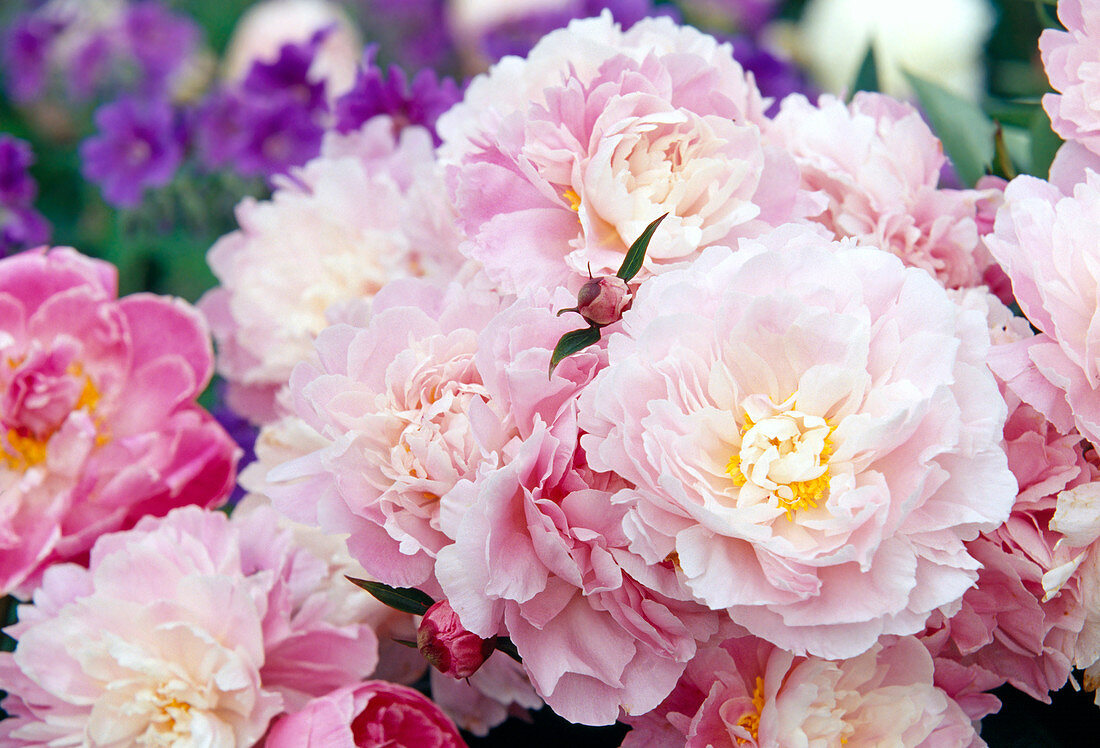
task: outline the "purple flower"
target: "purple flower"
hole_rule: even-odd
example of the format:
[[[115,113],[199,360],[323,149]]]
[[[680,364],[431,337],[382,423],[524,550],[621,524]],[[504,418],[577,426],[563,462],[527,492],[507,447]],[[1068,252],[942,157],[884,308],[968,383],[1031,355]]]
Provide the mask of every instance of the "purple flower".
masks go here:
[[[747,36],[738,36],[730,39],[733,46],[734,57],[746,71],[753,74],[758,88],[764,96],[771,97],[773,101],[766,114],[770,117],[775,115],[783,98],[792,93],[804,93],[808,98],[815,99],[819,92],[793,63],[777,56]]]
[[[95,122],[99,132],[82,143],[80,149],[84,177],[100,185],[105,198],[115,206],[132,207],[141,203],[143,190],[150,186],[162,186],[171,180],[183,156],[183,134],[172,107],[164,100],[143,101],[129,96],[103,106],[95,112]]]
[[[211,413],[215,419],[243,451],[242,455],[237,464],[238,473],[251,463],[256,460],[255,446],[258,430],[245,418],[229,406],[225,397],[226,387],[224,382],[219,382],[215,387],[218,404],[212,409]],[[228,500],[228,505],[235,506],[243,498],[246,492],[240,485],[236,485]]]
[[[366,53],[352,89],[335,102],[336,129],[342,133],[356,130],[372,117],[382,114],[391,115],[397,125],[420,125],[430,130],[438,146],[440,141],[435,132],[435,123],[439,116],[460,100],[462,94],[458,85],[450,78],[439,79],[433,70],[425,68],[417,73],[410,85],[403,70],[395,65],[391,65],[387,74],[373,61],[378,48],[372,46]]]
[[[235,156],[235,164],[240,173],[247,176],[262,175],[269,176],[287,172],[291,167],[304,164],[319,153],[325,129],[316,122],[310,113],[295,102],[285,100],[273,106],[260,106],[258,101],[250,100],[241,112],[247,119],[249,126],[241,149]]]
[[[260,97],[290,98],[311,111],[322,110],[326,107],[325,98],[325,85],[323,80],[312,80],[308,75],[320,45],[331,29],[322,29],[307,42],[285,44],[280,49],[278,58],[273,62],[258,61],[253,64],[243,82],[242,89],[245,94]]]
[[[45,86],[48,69],[47,55],[51,42],[64,25],[28,12],[18,17],[3,38],[3,60],[7,75],[8,90],[13,99],[22,102],[32,99],[39,95]]]
[[[481,40],[481,51],[489,61],[496,61],[507,55],[526,56],[536,42],[549,32],[566,26],[573,19],[596,16],[606,9],[610,10],[616,22],[626,29],[646,16],[675,14],[674,9],[664,8],[658,13],[651,0],[575,0],[557,9],[530,13],[516,19],[507,21],[489,30]]]
[[[171,77],[195,51],[200,43],[201,33],[195,23],[188,18],[171,12],[158,2],[147,1],[135,3],[127,9],[123,24],[123,33],[130,53],[140,67],[145,91],[161,91]]]
[[[37,186],[28,170],[34,159],[29,144],[6,134],[0,134],[0,257],[21,249],[45,243],[49,237],[49,224],[32,206],[37,193]]]

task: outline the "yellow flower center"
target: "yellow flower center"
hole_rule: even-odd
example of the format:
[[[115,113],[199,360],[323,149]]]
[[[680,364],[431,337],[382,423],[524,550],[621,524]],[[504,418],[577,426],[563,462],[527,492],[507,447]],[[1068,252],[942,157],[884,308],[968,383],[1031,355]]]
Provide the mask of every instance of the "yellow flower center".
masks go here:
[[[755,686],[752,697],[752,701],[753,711],[745,714],[740,717],[736,724],[746,730],[751,736],[753,740],[758,740],[759,726],[761,714],[764,704],[764,682],[762,677],[757,676],[755,680]],[[742,745],[748,742],[745,738],[738,737],[736,738],[738,745]]]
[[[578,193],[571,188],[564,192],[562,196],[570,202],[569,208],[575,212],[578,212],[581,205],[581,199]]]
[[[39,437],[28,431],[10,427],[7,432],[7,450],[0,444],[0,459],[10,470],[23,471],[45,462],[47,454],[46,446],[55,431]],[[101,397],[100,393],[91,378],[87,376],[79,363],[72,363],[67,368],[66,373],[75,378],[84,378],[84,384],[72,411],[82,410],[90,414],[94,413]],[[97,446],[101,446],[111,440],[105,429],[101,419],[96,419],[95,423],[97,431],[95,442]],[[8,364],[14,368],[21,362],[9,359]]]
[[[834,428],[824,418],[797,411],[792,397],[769,413],[751,413],[746,409],[742,420],[740,449],[729,457],[725,470],[736,487],[752,484],[773,498],[785,512],[788,520],[793,520],[793,511],[801,509],[815,508],[828,497],[830,476],[828,461],[834,450],[831,438]],[[759,407],[754,405],[752,410],[759,411]]]

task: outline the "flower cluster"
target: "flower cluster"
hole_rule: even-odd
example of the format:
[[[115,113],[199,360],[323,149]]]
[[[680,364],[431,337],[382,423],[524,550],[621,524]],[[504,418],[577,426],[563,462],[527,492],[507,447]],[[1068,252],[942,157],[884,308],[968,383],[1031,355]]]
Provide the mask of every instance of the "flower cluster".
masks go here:
[[[251,12],[230,47],[222,81],[192,107],[163,90],[103,105],[82,151],[84,172],[114,205],[139,206],[193,154],[209,168],[269,179],[270,194],[238,203],[235,228],[212,245],[206,260],[218,283],[196,305],[146,293],[117,298],[114,267],[67,249],[35,249],[0,260],[0,588],[22,599],[0,660],[6,745],[453,746],[544,705],[574,724],[630,726],[623,746],[888,745],[945,748],[983,746],[976,722],[997,710],[1003,684],[1045,701],[1081,668],[1087,689],[1100,679],[1100,315],[1100,164],[1089,64],[1100,57],[1100,17],[1082,0],[1059,4],[1064,31],[1045,31],[1040,49],[1055,93],[1043,99],[1055,131],[1067,138],[1047,178],[1015,174],[1003,132],[991,145],[999,172],[962,186],[951,168],[958,139],[939,139],[917,107],[879,92],[773,98],[742,58],[771,52],[710,36],[677,20],[723,17],[723,33],[758,33],[777,5],[765,0],[683,2],[667,14],[650,1],[445,4],[452,52],[483,72],[461,86],[433,71],[379,66],[391,39],[365,50],[343,10],[309,0],[276,0]],[[0,138],[0,194],[24,243],[36,236],[26,147]],[[443,2],[395,3],[394,27],[426,22]],[[49,2],[16,26],[26,50],[37,23],[66,34]],[[217,368],[224,396],[217,420],[195,403]],[[252,460],[236,477],[241,452],[218,420],[242,432]],[[153,3],[120,6],[155,17]]]

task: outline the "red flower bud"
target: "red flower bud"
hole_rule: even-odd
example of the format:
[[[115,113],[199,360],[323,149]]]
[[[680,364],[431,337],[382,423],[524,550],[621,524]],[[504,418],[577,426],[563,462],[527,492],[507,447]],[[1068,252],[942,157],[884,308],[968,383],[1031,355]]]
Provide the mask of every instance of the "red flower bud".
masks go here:
[[[578,305],[576,311],[593,324],[601,326],[608,325],[621,319],[622,313],[630,300],[630,293],[626,282],[615,275],[589,279],[578,292]]]
[[[424,614],[417,633],[417,645],[419,650],[432,666],[444,674],[456,679],[466,678],[475,673],[495,649],[495,638],[484,639],[464,629],[448,601],[443,600],[431,606]]]

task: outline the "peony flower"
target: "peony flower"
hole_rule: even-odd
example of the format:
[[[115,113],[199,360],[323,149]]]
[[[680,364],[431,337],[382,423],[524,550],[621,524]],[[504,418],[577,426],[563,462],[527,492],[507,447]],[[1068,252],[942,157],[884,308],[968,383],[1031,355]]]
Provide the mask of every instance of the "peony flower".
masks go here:
[[[1077,569],[1083,558],[1082,547],[1089,542],[1065,536],[1059,526],[1058,508],[1065,503],[1062,497],[1092,480],[1095,472],[1082,455],[1080,434],[1059,434],[1046,419],[1002,387],[1010,412],[1003,431],[1008,462],[1020,488],[1013,509],[1006,523],[966,544],[970,553],[983,564],[975,586],[964,593],[961,610],[949,617],[936,614],[921,637],[936,661],[936,684],[957,700],[973,720],[999,710],[999,700],[986,692],[1007,682],[1039,700],[1050,703],[1050,692],[1061,688],[1068,679],[1077,638],[1084,621]],[[983,289],[974,289],[956,298],[962,306],[980,311],[988,317],[995,347],[1034,336],[1025,319],[1015,316]]]
[[[911,90],[903,75],[905,71],[940,85],[966,98],[977,100],[982,92],[984,80],[982,54],[995,20],[993,10],[987,0],[932,0],[918,4],[899,0],[811,0],[804,9],[797,36],[797,51],[825,89],[838,95],[851,89],[868,47],[873,45],[880,90],[889,95],[903,98],[911,95]]]
[[[397,139],[390,119],[379,116],[354,133],[328,136],[321,156],[281,182],[271,201],[259,203],[248,198],[236,209],[241,229],[221,238],[209,252],[208,261],[222,285],[207,294],[198,304],[209,318],[219,347],[219,371],[228,381],[231,407],[259,423],[275,418],[274,393],[288,381],[294,365],[309,356],[314,338],[326,325],[338,305],[373,296],[391,278],[412,275],[445,275],[458,266],[452,216],[434,161],[431,134],[419,127],[404,128]]]
[[[265,742],[266,748],[382,748],[386,746],[414,746],[426,748],[462,748],[466,746],[453,723],[427,698],[411,688],[383,681],[373,680],[340,689],[312,701],[302,710],[281,719],[273,726]]]
[[[623,33],[606,14],[574,23],[545,37],[524,61],[508,57],[471,83],[464,100],[438,119],[442,161],[448,165],[448,181],[469,240],[460,249],[482,264],[490,278],[508,292],[530,286],[568,286],[574,293],[590,275],[613,275],[630,245],[660,214],[669,213],[649,248],[639,279],[694,258],[702,248],[754,234],[812,210],[798,199],[795,168],[788,155],[764,145],[760,131],[765,103],[751,79],[732,58],[730,47],[687,27],[677,27],[668,19],[645,19]]]
[[[335,98],[351,88],[362,52],[363,45],[355,25],[339,5],[327,0],[266,0],[248,8],[238,21],[228,42],[223,63],[223,76],[230,81],[244,80],[254,62],[271,63],[278,58],[281,47],[287,44],[307,42],[318,32],[326,33],[310,68],[310,79],[324,81],[328,98]]]
[[[827,209],[812,219],[825,227],[837,238],[854,238],[859,244],[881,248],[898,256],[905,264],[927,270],[948,288],[981,285],[986,267],[993,263],[980,244],[976,221],[978,204],[985,194],[976,190],[937,189],[940,173],[946,162],[941,145],[914,107],[878,94],[858,93],[848,105],[833,96],[823,95],[815,108],[803,95],[788,96],[768,132],[770,137],[793,155],[801,170],[803,188],[827,199]]]
[[[1019,398],[1039,411],[1063,434],[1076,429],[1095,444],[1100,444],[1100,360],[1096,353],[1100,269],[1096,268],[1097,249],[1091,235],[1100,223],[1100,175],[1088,170],[1084,181],[1074,185],[1055,185],[1027,176],[1016,177],[1005,190],[1005,201],[997,215],[994,233],[985,239],[989,249],[1012,281],[1013,291],[1022,311],[1041,334],[999,348],[990,364]]]
[[[0,260],[0,464],[0,491],[4,498],[0,518],[0,592],[29,596],[46,566],[59,561],[82,561],[98,535],[131,526],[143,515],[162,515],[175,507],[192,504],[208,507],[224,502],[232,487],[238,450],[220,426],[194,402],[210,379],[213,361],[207,330],[199,313],[180,300],[142,294],[116,299],[116,270],[107,263],[83,257],[71,249],[42,249]]]
[[[659,708],[643,717],[627,720],[634,727],[623,742],[624,747],[683,744],[689,748],[776,748],[800,745],[887,745],[909,748],[941,748],[983,746],[968,718],[954,701],[932,683],[932,662],[926,651],[912,637],[880,642],[858,657],[836,661],[798,657],[751,636],[729,639],[717,647],[701,652],[691,663],[675,691]]]
[[[252,745],[262,737],[272,717],[333,689],[360,681],[375,665],[376,642],[368,626],[335,625],[326,620],[324,564],[304,550],[294,548],[289,534],[277,530],[271,510],[253,512],[241,520],[187,506],[161,518],[144,518],[133,530],[102,536],[93,547],[88,570],[71,564],[50,567],[32,604],[19,608],[19,623],[6,629],[18,642],[15,652],[0,655],[0,675],[9,694],[3,706],[14,718],[0,723],[0,735],[8,746],[88,742],[95,745],[168,744]]]
[[[431,606],[425,613],[419,625],[417,635],[417,647],[420,652],[436,670],[451,678],[460,679],[472,676],[495,650],[495,642],[492,638],[484,639],[464,629],[452,607],[445,599]]]
[[[1096,114],[1095,103],[1100,94],[1100,82],[1094,72],[1100,60],[1100,13],[1094,4],[1077,0],[1060,0],[1057,9],[1058,17],[1066,30],[1045,29],[1039,38],[1039,47],[1044,67],[1051,85],[1058,93],[1045,94],[1041,103],[1050,117],[1054,131],[1067,140],[1078,142],[1093,152],[1100,155],[1100,116]]]
[[[613,476],[595,476],[577,445],[576,399],[605,359],[599,348],[590,348],[561,362],[548,382],[546,372],[552,349],[570,323],[552,314],[569,296],[563,288],[552,298],[544,291],[525,295],[498,315],[481,335],[478,362],[489,391],[509,395],[493,399],[516,417],[516,435],[502,448],[498,463],[483,461],[475,474],[460,480],[443,501],[442,528],[455,541],[439,552],[435,570],[438,581],[465,628],[484,638],[507,633],[516,645],[535,690],[561,717],[585,724],[612,724],[623,710],[638,714],[658,704],[673,686],[699,640],[707,639],[717,628],[717,616],[698,605],[669,598],[666,591],[676,585],[671,567],[647,569],[644,562],[629,551],[621,525],[625,512],[608,501],[621,482]]]
[[[793,226],[758,241],[741,240],[738,250],[712,249],[689,267],[643,283],[620,332],[608,339],[609,364],[580,396],[581,443],[594,470],[613,470],[635,487],[619,491],[612,501],[629,509],[623,525],[632,549],[649,564],[674,566],[684,596],[721,611],[753,633],[797,654],[843,659],[863,653],[883,634],[915,634],[934,610],[956,605],[975,579],[978,565],[963,543],[1000,525],[1008,515],[1017,489],[1000,443],[1006,406],[985,363],[989,335],[984,315],[959,308],[933,279],[879,250],[841,247]]]

